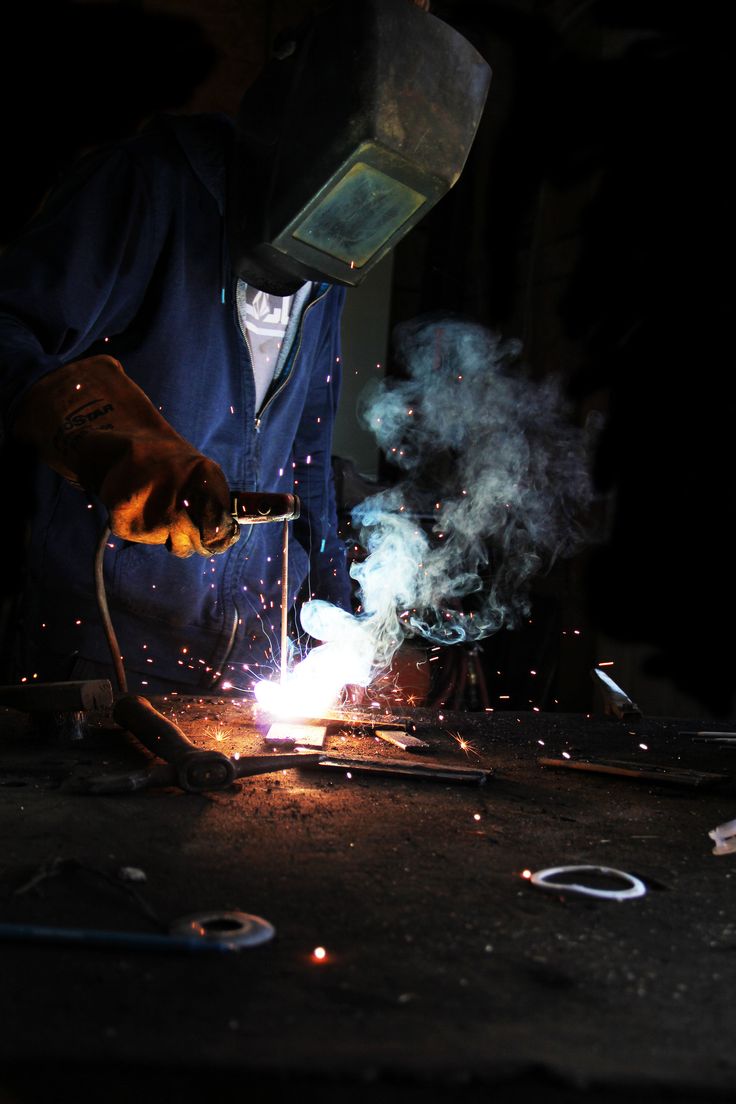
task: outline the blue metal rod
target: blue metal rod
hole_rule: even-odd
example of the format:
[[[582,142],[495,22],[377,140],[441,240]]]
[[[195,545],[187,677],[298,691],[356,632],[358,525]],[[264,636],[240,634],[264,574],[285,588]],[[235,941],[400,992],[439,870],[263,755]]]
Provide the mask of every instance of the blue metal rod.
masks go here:
[[[136,950],[149,950],[179,952],[232,952],[240,949],[225,938],[220,939],[202,938],[178,935],[134,932],[98,929],[66,928],[28,924],[0,923],[0,941],[60,943],[94,947],[115,947]]]

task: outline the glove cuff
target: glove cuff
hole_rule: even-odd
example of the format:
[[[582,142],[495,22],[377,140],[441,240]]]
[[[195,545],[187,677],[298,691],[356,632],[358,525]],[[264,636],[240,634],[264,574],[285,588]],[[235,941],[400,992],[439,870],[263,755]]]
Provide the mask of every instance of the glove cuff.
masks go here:
[[[33,445],[46,463],[71,482],[86,485],[82,475],[90,437],[107,432],[137,436],[154,435],[182,443],[182,439],[156,409],[146,394],[126,374],[120,362],[109,356],[101,355],[72,362],[44,376],[26,394],[13,428],[16,437]]]

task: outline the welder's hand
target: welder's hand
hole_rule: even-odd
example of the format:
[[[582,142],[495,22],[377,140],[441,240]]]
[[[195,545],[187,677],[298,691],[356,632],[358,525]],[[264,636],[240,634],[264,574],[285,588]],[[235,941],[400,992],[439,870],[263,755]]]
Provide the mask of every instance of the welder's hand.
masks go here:
[[[124,539],[147,544],[163,544],[177,557],[186,557],[195,552],[205,556],[224,551],[237,541],[240,531],[231,514],[229,488],[221,468],[179,435],[155,408],[143,391],[127,376],[119,362],[105,355],[78,361],[56,370],[38,382],[28,393],[14,427],[17,436],[34,444],[45,461],[64,477],[97,495],[109,510],[111,532]]]
[[[177,557],[187,557],[195,552],[205,556],[225,551],[239,538],[239,529],[229,512],[229,489],[220,467],[199,453],[184,441],[143,435],[120,436],[113,431],[94,439],[92,435],[80,444],[78,481],[87,489],[93,490],[108,508],[112,533],[124,539],[149,544],[162,544]]]

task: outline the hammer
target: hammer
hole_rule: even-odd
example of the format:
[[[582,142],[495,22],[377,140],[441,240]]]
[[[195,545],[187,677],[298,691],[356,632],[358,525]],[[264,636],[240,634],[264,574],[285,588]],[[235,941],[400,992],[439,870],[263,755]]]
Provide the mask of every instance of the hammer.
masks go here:
[[[113,702],[113,691],[111,682],[106,679],[92,679],[90,680],[43,683],[27,683],[0,687],[0,706],[28,713],[41,735],[59,735],[71,740],[82,739],[84,714],[88,712],[109,712]]]

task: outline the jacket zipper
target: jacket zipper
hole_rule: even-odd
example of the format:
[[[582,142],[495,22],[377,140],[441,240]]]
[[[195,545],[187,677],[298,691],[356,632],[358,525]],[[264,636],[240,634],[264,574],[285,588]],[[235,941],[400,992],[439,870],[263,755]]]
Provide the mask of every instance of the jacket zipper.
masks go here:
[[[304,328],[308,313],[320,302],[325,298],[329,291],[329,285],[317,298],[307,305],[303,312],[299,330],[297,345],[292,357],[288,370],[281,381],[273,392],[267,396],[263,405],[256,415],[254,423],[255,432],[259,433],[264,414],[269,406],[288,384],[293,375],[295,366],[302,346]],[[246,336],[246,343],[250,354],[250,347]],[[241,330],[243,329],[241,320]]]
[[[260,411],[256,414],[254,422],[256,435],[260,432],[260,427],[263,414],[269,405],[284,388],[292,377],[295,365],[302,346],[303,334],[306,317],[310,310],[326,297],[329,291],[329,286],[304,309],[299,329],[298,342],[288,371],[276,389],[266,400]],[[238,610],[236,605],[229,638],[220,666],[225,667],[234,646],[239,618]],[[251,371],[253,371],[253,355],[248,335],[246,329],[243,325],[239,310],[236,310],[240,330],[246,345],[251,364]],[[246,537],[246,541],[250,537],[252,530],[252,525]],[[213,677],[212,683],[213,687],[217,681],[217,677]],[[258,473],[256,463],[256,478]]]

